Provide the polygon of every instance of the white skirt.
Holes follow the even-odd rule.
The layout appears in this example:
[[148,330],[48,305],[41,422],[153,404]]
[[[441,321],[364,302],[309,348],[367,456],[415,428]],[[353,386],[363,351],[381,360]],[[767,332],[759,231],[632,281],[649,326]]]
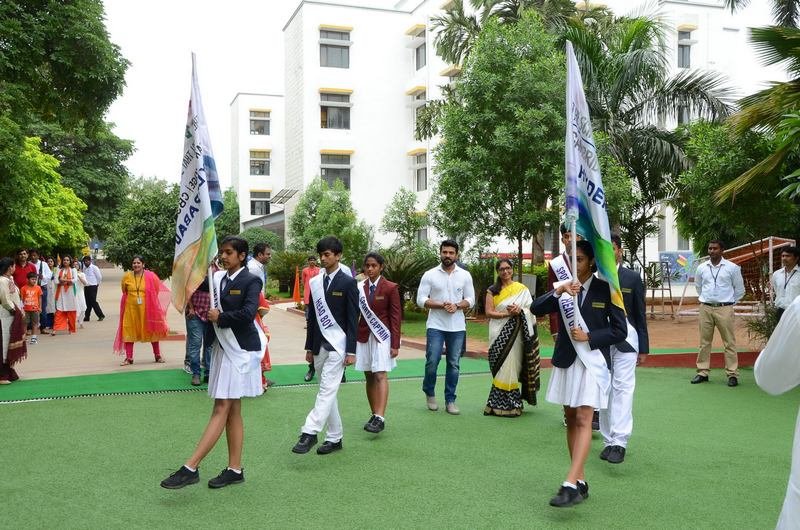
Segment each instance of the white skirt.
[[257,397],[264,393],[261,380],[260,367],[241,373],[229,359],[220,346],[218,341],[215,341],[212,352],[211,369],[208,386],[208,394],[214,399],[238,399],[242,397]]
[[601,388],[582,362],[578,356],[569,368],[553,367],[545,400],[552,403],[576,408],[580,406],[589,406],[595,409],[607,409],[608,395],[602,392]]
[[356,359],[355,368],[360,371],[379,372],[388,372],[396,367],[396,359],[391,357],[390,349],[391,347],[391,338],[382,343],[378,341],[371,332],[366,343],[356,342]]

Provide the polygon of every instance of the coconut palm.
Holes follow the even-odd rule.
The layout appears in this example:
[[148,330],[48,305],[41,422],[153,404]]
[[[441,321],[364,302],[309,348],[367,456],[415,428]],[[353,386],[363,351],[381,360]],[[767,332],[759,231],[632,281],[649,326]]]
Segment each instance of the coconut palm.
[[[796,0],[772,0],[772,12],[776,25],[787,27],[797,27],[800,20],[800,1]],[[750,4],[752,0],[725,0],[725,7],[729,8],[732,12],[742,9]]]
[[[623,234],[628,226],[647,227],[661,205],[672,193],[671,176],[679,174],[686,166],[682,132],[668,130],[664,125],[665,119],[677,115],[683,109],[688,110],[694,117],[715,120],[726,118],[731,111],[732,91],[724,86],[724,78],[717,73],[697,71],[682,71],[676,75],[670,75],[669,51],[664,42],[665,26],[657,18],[642,16],[631,18],[593,19],[592,24],[578,18],[569,20],[564,30],[564,38],[572,42],[583,79],[584,88],[594,128],[608,135],[608,149],[632,179],[637,196],[637,206],[622,228]],[[634,256],[645,233],[626,239]]]

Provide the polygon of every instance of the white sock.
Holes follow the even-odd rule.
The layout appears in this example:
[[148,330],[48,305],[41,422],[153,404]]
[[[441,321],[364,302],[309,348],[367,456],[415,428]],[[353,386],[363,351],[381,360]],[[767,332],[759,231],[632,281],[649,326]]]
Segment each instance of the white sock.
[[577,483],[579,485],[584,485],[585,487],[586,483],[584,480],[578,480]]
[[193,468],[186,465],[182,466],[188,470],[193,473],[196,472],[196,468]]
[[226,468],[236,473],[237,474],[241,474],[241,469],[235,469],[230,467]]
[[574,489],[577,489],[577,486],[567,481],[565,481],[562,483],[562,487],[566,487]]
[[374,416],[382,421],[385,421],[385,418],[382,416],[375,414],[374,415]]

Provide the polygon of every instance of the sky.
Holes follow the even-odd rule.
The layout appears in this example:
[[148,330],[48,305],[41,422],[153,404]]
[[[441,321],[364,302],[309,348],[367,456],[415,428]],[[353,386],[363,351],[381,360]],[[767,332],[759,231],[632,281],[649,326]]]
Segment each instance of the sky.
[[223,188],[230,185],[230,103],[238,92],[272,93],[283,94],[283,27],[300,0],[230,0],[226,2],[211,0],[104,0],[107,27],[111,41],[119,46],[124,57],[131,63],[125,76],[126,84],[123,95],[116,100],[107,113],[107,120],[115,124],[115,133],[122,138],[134,141],[136,151],[126,163],[133,177],[155,177],[174,182],[179,181],[183,141],[191,84],[191,52],[195,53],[201,95],[214,153]]

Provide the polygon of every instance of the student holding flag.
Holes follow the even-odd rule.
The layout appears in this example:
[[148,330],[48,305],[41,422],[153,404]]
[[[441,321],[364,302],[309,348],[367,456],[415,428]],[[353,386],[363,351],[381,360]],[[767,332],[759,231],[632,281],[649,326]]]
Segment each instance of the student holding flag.
[[377,253],[371,252],[365,256],[363,268],[367,278],[359,283],[358,290],[361,315],[358,325],[358,334],[356,348],[356,369],[364,372],[366,379],[366,391],[372,414],[364,427],[366,431],[377,434],[385,428],[385,411],[388,399],[388,382],[387,373],[396,367],[396,358],[399,352],[402,311],[398,285],[381,276],[384,266],[384,257]]

